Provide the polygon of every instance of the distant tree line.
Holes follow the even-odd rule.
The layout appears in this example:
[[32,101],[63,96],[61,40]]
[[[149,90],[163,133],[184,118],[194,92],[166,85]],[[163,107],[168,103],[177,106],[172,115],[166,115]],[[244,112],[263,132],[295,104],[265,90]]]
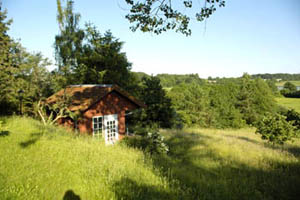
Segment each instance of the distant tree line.
[[265,73],[267,74],[256,74],[250,75],[254,78],[271,79],[281,79],[283,81],[295,81],[300,80],[300,74],[296,74],[280,73],[271,74]]

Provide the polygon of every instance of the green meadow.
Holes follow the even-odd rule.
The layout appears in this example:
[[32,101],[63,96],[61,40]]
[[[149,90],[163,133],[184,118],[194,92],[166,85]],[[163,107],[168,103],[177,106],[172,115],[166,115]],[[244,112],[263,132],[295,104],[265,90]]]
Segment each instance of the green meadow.
[[276,98],[277,103],[282,106],[288,109],[294,109],[298,112],[300,112],[300,98],[291,98],[279,97],[281,98]]
[[45,127],[39,122],[30,118],[11,117],[0,119],[4,122],[0,136],[0,199],[77,199],[118,199],[298,199],[300,195],[300,140],[281,146],[273,146],[262,141],[258,135],[254,134],[254,129],[227,130],[205,129],[187,129],[182,131],[168,130],[161,131],[170,147],[170,154],[153,156],[145,155],[141,150],[129,148],[122,144],[107,146],[103,142],[88,136],[79,136],[60,127],[53,126]]

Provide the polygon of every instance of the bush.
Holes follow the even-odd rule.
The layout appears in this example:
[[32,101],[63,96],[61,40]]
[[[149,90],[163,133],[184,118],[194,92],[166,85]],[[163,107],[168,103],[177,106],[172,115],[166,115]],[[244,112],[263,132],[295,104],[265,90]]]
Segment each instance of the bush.
[[300,90],[298,91],[288,93],[284,93],[283,95],[288,98],[300,98]]
[[261,121],[256,124],[257,128],[256,133],[261,134],[261,138],[270,142],[274,144],[284,144],[284,142],[291,140],[295,137],[296,137],[295,128],[291,122],[286,121],[286,117],[282,115],[278,114],[267,114]]
[[122,143],[125,143],[127,146],[137,148],[142,150],[147,153],[154,154],[168,153],[169,149],[168,145],[164,142],[164,138],[159,132],[155,131],[153,132],[141,132],[134,136],[130,136],[126,137],[122,140]]
[[294,127],[297,132],[300,133],[300,113],[296,112],[293,108],[292,110],[288,110],[285,115],[286,117],[286,121],[291,122],[291,123]]

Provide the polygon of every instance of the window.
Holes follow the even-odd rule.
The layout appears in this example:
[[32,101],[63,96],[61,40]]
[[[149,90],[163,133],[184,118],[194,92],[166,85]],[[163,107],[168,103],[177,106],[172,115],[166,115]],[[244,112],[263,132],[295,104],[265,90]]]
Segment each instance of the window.
[[95,116],[97,117],[93,117],[93,136],[100,137],[101,137],[103,132],[102,133],[103,129],[103,117],[101,116]]

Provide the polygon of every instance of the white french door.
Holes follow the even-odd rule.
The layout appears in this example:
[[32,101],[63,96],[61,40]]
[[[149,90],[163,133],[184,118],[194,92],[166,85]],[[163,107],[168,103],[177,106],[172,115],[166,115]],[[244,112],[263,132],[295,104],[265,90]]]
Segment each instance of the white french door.
[[118,115],[116,114],[112,114],[114,115],[104,115],[104,121],[103,126],[104,124],[105,140],[106,144],[114,144],[118,139]]

